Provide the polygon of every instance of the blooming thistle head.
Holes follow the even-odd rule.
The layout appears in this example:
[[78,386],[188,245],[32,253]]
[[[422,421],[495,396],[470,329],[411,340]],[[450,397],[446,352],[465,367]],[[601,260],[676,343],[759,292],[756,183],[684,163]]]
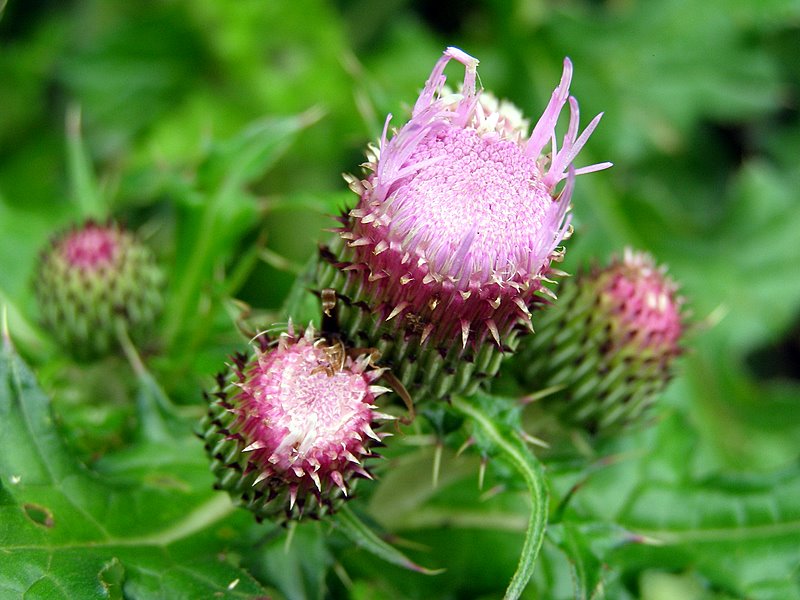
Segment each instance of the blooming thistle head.
[[[563,75],[543,114],[530,133],[518,110],[508,103],[497,101],[476,86],[478,60],[455,48],[448,48],[435,66],[412,111],[411,119],[389,138],[389,115],[378,147],[369,150],[366,179],[345,175],[352,190],[360,196],[357,206],[341,219],[340,242],[321,256],[347,277],[347,282],[323,281],[357,304],[366,305],[382,321],[391,321],[404,339],[415,338],[419,346],[430,340],[442,353],[451,353],[457,339],[460,354],[475,354],[489,342],[504,350],[512,340],[511,332],[521,323],[530,326],[530,310],[540,292],[553,294],[543,286],[550,274],[559,274],[550,264],[562,258],[561,243],[570,233],[568,210],[576,175],[607,168],[610,162],[575,169],[570,165],[598,123],[600,114],[579,134],[578,102],[568,94],[573,65],[565,59]],[[464,65],[465,75],[459,94],[446,92],[444,69],[452,59]],[[570,105],[570,121],[560,149],[556,140],[555,127],[564,104]],[[384,359],[392,361],[391,353],[385,352]]]
[[525,383],[541,388],[563,389],[543,400],[544,409],[558,414],[566,421],[583,427],[592,433],[608,433],[639,418],[645,409],[652,404],[673,375],[675,358],[682,353],[681,342],[684,331],[683,301],[677,294],[677,286],[648,254],[627,249],[622,259],[616,259],[604,269],[595,268],[562,285],[559,301],[544,313],[536,336],[532,336],[520,354],[520,365]]
[[208,414],[201,426],[206,449],[210,456],[218,487],[227,490],[241,504],[254,512],[257,518],[296,518],[303,515],[317,517],[336,508],[337,503],[350,495],[354,477],[372,478],[363,465],[364,460],[374,455],[371,449],[389,434],[375,432],[378,422],[392,417],[378,412],[375,399],[389,389],[374,384],[385,370],[373,367],[369,354],[351,357],[340,342],[331,343],[317,336],[311,327],[296,335],[291,325],[274,343],[261,335],[251,356],[236,355],[228,373],[218,376],[218,388],[213,394]]
[[43,324],[60,343],[69,348],[79,357],[93,357],[108,353],[117,346],[117,329],[120,325],[135,339],[143,339],[150,333],[163,304],[161,290],[164,277],[151,251],[121,226],[114,223],[100,224],[90,220],[56,235],[41,256],[36,277],[35,288]]
[[[455,48],[448,48],[435,66],[412,111],[411,119],[389,138],[389,115],[378,148],[370,148],[365,166],[369,173],[365,179],[344,176],[360,199],[354,209],[340,219],[339,238],[322,250],[318,285],[337,290],[343,301],[341,329],[354,343],[378,347],[385,363],[417,400],[448,397],[451,393],[471,393],[481,381],[496,374],[503,352],[514,348],[518,331],[531,326],[529,313],[542,294],[553,295],[543,284],[559,272],[550,265],[563,257],[560,245],[570,234],[568,210],[576,175],[609,167],[609,162],[576,169],[570,165],[601,119],[599,114],[582,133],[578,133],[578,103],[568,94],[573,65],[565,59],[564,73],[543,114],[531,132],[517,109],[484,93],[476,87],[478,60]],[[466,68],[460,94],[446,92],[444,68],[453,59]],[[554,131],[561,109],[569,102],[570,123],[559,149]]]

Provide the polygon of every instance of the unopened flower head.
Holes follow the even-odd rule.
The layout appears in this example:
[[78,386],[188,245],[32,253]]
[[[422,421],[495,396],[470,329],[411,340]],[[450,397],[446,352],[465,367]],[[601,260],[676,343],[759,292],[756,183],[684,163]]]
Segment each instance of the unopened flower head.
[[350,495],[354,477],[371,477],[362,462],[373,455],[371,448],[389,434],[375,432],[379,421],[392,418],[376,410],[375,399],[389,390],[375,383],[385,370],[372,367],[370,355],[350,356],[340,342],[332,343],[316,336],[312,327],[297,336],[291,327],[274,342],[261,335],[252,356],[237,355],[229,373],[218,378],[218,387],[201,431],[219,487],[228,490],[237,501],[254,512],[258,518],[292,518],[304,515],[315,517],[335,509],[336,503]]
[[113,223],[101,224],[89,221],[56,235],[41,257],[36,278],[36,291],[43,323],[57,340],[81,357],[90,357],[109,353],[117,344],[118,327],[123,327],[128,334],[143,341],[150,333],[163,304],[161,292],[163,277],[151,251],[121,226]]
[[[384,320],[394,319],[406,337],[417,336],[418,342],[450,347],[457,339],[462,349],[479,350],[487,341],[503,348],[516,324],[530,325],[530,310],[539,293],[553,294],[542,285],[557,272],[550,264],[562,257],[561,243],[570,233],[568,210],[576,175],[606,168],[609,162],[576,169],[571,164],[599,122],[600,114],[579,134],[578,103],[568,95],[573,66],[567,58],[562,77],[543,114],[531,131],[518,109],[485,93],[476,86],[478,60],[455,48],[448,48],[433,70],[413,108],[411,119],[390,137],[388,117],[378,148],[371,148],[365,166],[370,173],[365,179],[346,176],[352,190],[360,196],[357,206],[342,218],[341,236],[344,249],[333,248],[327,260],[349,276],[349,286],[341,292],[367,304]],[[452,59],[463,65],[466,72],[458,94],[446,91],[444,69]],[[554,129],[565,103],[570,107],[569,125],[559,148]]]
[[675,358],[681,354],[685,318],[675,284],[648,254],[628,250],[621,259],[616,259],[605,269],[597,268],[563,284],[558,302],[544,313],[537,334],[528,339],[520,354],[520,366],[524,381],[539,388],[563,389],[542,401],[546,408],[593,433],[606,433],[640,418],[673,376]]

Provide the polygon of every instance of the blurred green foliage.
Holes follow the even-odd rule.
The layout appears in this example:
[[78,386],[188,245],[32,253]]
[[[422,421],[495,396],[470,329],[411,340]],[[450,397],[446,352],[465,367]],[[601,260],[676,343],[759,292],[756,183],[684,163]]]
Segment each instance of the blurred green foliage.
[[[434,453],[409,434],[376,488],[355,505],[360,513],[423,565],[448,569],[443,575],[427,576],[384,564],[318,524],[301,524],[285,551],[285,535],[230,511],[211,490],[204,455],[184,424],[201,411],[201,392],[229,353],[244,343],[236,324],[258,327],[278,318],[286,296],[335,213],[353,201],[339,173],[358,169],[366,142],[376,139],[388,111],[399,124],[445,45],[457,45],[480,59],[482,84],[536,119],[558,79],[563,55],[575,62],[574,91],[585,121],[601,110],[606,114],[578,164],[613,160],[613,170],[579,177],[574,200],[575,235],[568,245],[567,271],[632,246],[651,251],[682,285],[694,322],[681,374],[659,404],[652,428],[630,432],[589,457],[589,469],[543,453],[553,496],[548,536],[526,598],[800,599],[800,106],[800,2],[796,0],[569,0],[471,0],[457,4],[414,1],[106,0],[9,0],[0,14],[0,301],[6,309],[11,337],[52,401],[63,443],[53,434],[48,402],[18,357],[5,350],[0,457],[0,596],[40,598],[155,598],[252,597],[269,593],[285,598],[492,598],[501,595],[516,564],[531,506],[503,460],[491,461],[483,490],[477,489],[477,458],[444,454],[438,488],[429,483]],[[152,244],[171,276],[161,352],[144,358],[151,372],[134,373],[118,358],[84,369],[60,354],[39,326],[30,285],[37,254],[55,230],[96,210],[119,217]],[[57,513],[52,533],[37,506]],[[245,319],[235,298],[253,307]],[[24,406],[28,420],[11,419]]]

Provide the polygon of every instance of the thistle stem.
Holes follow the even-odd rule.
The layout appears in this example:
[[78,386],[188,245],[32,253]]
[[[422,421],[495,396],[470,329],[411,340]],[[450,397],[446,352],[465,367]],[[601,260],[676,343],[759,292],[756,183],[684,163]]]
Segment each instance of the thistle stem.
[[527,529],[525,540],[518,565],[504,596],[505,600],[515,600],[520,597],[532,576],[536,560],[543,541],[547,524],[548,502],[548,494],[542,465],[528,449],[518,435],[511,438],[503,434],[493,420],[478,407],[461,398],[453,397],[452,406],[471,419],[518,470],[522,476],[529,490],[532,502],[532,510]]

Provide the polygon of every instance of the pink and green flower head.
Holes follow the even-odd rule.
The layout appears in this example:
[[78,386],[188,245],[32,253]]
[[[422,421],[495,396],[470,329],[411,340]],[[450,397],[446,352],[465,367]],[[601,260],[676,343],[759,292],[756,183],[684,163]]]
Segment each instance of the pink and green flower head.
[[673,376],[675,360],[682,352],[682,342],[685,335],[685,317],[682,298],[678,294],[676,285],[648,254],[627,249],[621,259],[615,259],[605,268],[596,268],[562,284],[558,301],[543,314],[537,334],[526,341],[517,360],[524,385],[532,389],[555,389],[560,391],[542,400],[544,408],[593,433],[609,433],[624,425],[639,420]]
[[118,327],[123,327],[128,334],[139,341],[145,341],[152,333],[152,329],[163,303],[161,292],[163,276],[151,251],[121,226],[113,223],[100,224],[93,221],[88,221],[56,235],[49,246],[41,255],[36,280],[36,292],[43,324],[60,343],[69,348],[79,357],[93,357],[108,353],[118,345]]
[[[571,164],[599,122],[600,114],[579,134],[578,102],[568,94],[573,64],[566,58],[562,77],[539,121],[530,132],[517,109],[484,93],[476,85],[478,60],[455,48],[448,48],[435,66],[412,111],[411,119],[389,138],[389,115],[378,148],[371,148],[366,166],[371,173],[364,181],[347,175],[350,186],[361,198],[339,233],[356,256],[346,268],[358,272],[367,281],[384,319],[411,317],[423,341],[429,336],[439,342],[458,338],[464,346],[482,343],[488,334],[497,342],[520,321],[528,323],[536,292],[550,293],[542,285],[553,271],[550,265],[562,257],[561,243],[569,236],[569,208],[576,175],[608,168],[607,162],[575,169]],[[465,75],[459,93],[446,91],[444,69],[452,59],[464,65]],[[567,103],[570,113],[568,128],[559,148],[554,130],[560,114]]]
[[379,421],[390,417],[378,411],[375,398],[389,390],[375,383],[385,370],[373,367],[367,353],[352,358],[340,342],[331,343],[317,336],[311,326],[298,336],[290,325],[288,331],[271,343],[262,335],[252,356],[236,355],[230,374],[219,378],[220,385],[203,426],[203,435],[219,485],[259,517],[293,518],[305,515],[315,517],[334,509],[337,502],[349,496],[354,477],[371,477],[362,463],[373,454],[371,449],[388,434],[375,432]]

